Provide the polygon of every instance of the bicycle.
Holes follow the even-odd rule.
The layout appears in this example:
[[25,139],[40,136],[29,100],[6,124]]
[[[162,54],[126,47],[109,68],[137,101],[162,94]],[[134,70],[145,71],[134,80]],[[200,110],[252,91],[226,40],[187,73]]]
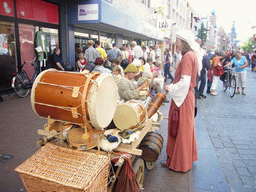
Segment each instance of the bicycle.
[[[36,64],[35,66],[34,62],[36,58],[36,56],[33,60],[26,62],[24,62],[21,66],[21,71],[17,72],[15,76],[13,77],[12,82],[12,87],[17,95],[22,98],[26,97],[29,94],[32,87],[34,81],[39,73],[36,69]],[[30,79],[27,74],[24,68],[25,65],[29,63],[31,63],[31,64],[34,68],[34,72],[32,78]]]
[[229,88],[230,97],[233,98],[235,94],[236,88],[236,74],[234,70],[236,69],[234,68],[226,67],[228,68],[224,68],[225,76],[223,82],[223,90],[224,92]]

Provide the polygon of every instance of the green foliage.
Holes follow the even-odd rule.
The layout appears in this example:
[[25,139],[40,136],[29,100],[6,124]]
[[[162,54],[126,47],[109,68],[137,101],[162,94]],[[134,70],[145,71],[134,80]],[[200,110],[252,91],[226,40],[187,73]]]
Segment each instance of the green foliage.
[[250,37],[247,42],[244,43],[242,47],[243,51],[246,51],[253,52],[253,51],[256,47],[256,41],[253,41],[253,37]]
[[205,27],[203,22],[202,21],[201,27],[198,32],[198,33],[197,37],[201,39],[202,40],[201,45],[202,46],[204,46],[205,43],[207,38],[207,29]]

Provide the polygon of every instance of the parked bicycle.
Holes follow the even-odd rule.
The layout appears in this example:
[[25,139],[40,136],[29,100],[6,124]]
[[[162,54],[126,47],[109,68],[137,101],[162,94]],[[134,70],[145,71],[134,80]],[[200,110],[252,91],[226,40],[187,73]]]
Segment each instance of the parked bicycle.
[[224,79],[223,80],[223,90],[224,92],[229,88],[230,97],[232,98],[235,94],[236,88],[236,76],[235,69],[233,68],[228,67],[224,69],[225,75]]
[[[29,94],[32,87],[34,81],[39,73],[36,69],[36,66],[34,62],[36,58],[36,56],[32,61],[24,62],[25,63],[21,65],[21,71],[17,72],[15,76],[13,77],[12,82],[12,87],[13,87],[15,92],[18,96],[23,98],[25,97]],[[31,64],[34,68],[34,72],[32,78],[30,79],[27,74],[24,68],[24,66],[28,64],[28,63],[32,63]]]

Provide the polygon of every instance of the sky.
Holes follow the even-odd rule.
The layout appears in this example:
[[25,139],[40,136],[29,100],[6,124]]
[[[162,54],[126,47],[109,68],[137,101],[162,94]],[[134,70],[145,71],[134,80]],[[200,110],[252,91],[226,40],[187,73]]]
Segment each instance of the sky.
[[231,29],[233,25],[233,21],[235,21],[235,27],[237,35],[237,40],[248,40],[249,37],[252,37],[253,33],[256,34],[256,27],[253,31],[251,26],[256,26],[256,0],[241,0],[237,1],[233,0],[187,0],[191,5],[195,12],[202,17],[206,17],[206,16],[211,14],[214,9],[217,17],[217,30],[221,26],[225,29],[226,34],[231,33]]

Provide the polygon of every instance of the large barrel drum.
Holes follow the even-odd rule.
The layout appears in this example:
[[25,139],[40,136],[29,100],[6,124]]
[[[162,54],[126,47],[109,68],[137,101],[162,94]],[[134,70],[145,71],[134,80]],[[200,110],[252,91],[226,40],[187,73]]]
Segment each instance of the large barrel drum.
[[77,124],[84,124],[84,115],[95,128],[100,129],[107,127],[112,120],[116,110],[118,95],[116,82],[111,74],[90,73],[83,73],[60,71],[52,69],[42,71],[36,79],[33,85],[31,96],[31,102],[33,110],[38,116],[46,118],[49,116],[55,120],[70,122]]
[[140,149],[142,149],[142,154],[141,158],[146,161],[149,162],[153,162],[157,160],[161,152],[163,145],[163,139],[161,135],[159,133],[155,132],[149,132],[144,138],[142,142],[141,143]]

